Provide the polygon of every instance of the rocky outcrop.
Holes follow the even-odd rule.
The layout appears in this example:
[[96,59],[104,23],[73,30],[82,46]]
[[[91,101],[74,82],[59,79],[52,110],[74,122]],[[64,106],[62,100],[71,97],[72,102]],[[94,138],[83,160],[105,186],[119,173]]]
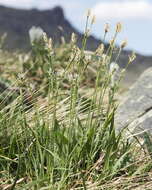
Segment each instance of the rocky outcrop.
[[[36,9],[26,10],[17,9],[0,6],[0,36],[6,32],[7,34],[6,42],[4,47],[9,50],[15,50],[17,49],[25,51],[26,50],[30,50],[30,42],[28,33],[30,28],[33,26],[40,27],[52,38],[55,45],[60,43],[61,39],[61,36],[64,36],[66,42],[69,42],[71,35],[74,31],[78,38],[78,46],[81,47],[82,45],[83,34],[78,31],[68,20],[65,16],[62,8],[58,6],[54,8],[49,10],[45,10],[41,11]],[[133,64],[130,64],[127,69],[127,72],[123,81],[123,86],[124,84],[126,89],[129,85],[136,81],[140,74],[146,69],[152,66],[152,56],[144,56],[137,53],[136,59]],[[98,39],[93,36],[89,36],[87,43],[86,50],[95,50],[102,41]],[[123,50],[119,58],[118,63],[121,68],[125,68],[128,62],[128,55],[131,54],[131,51],[125,51]],[[113,57],[114,62],[117,56],[118,52],[117,50],[116,53]],[[104,45],[107,47],[107,44]]]
[[118,107],[115,120],[115,124],[117,129],[122,129],[126,127],[127,127],[130,132],[133,133],[137,133],[141,134],[145,131],[152,133],[152,67],[148,69],[147,69],[136,82],[130,89],[125,96],[124,100],[121,103]]
[[[30,43],[28,33],[29,29],[33,26],[41,27],[53,40],[54,43],[56,44],[60,43],[61,37],[63,35],[67,43],[70,39],[72,33],[74,32],[78,37],[78,45],[80,46],[82,42],[83,34],[82,34],[76,30],[66,18],[64,14],[64,12],[62,8],[58,6],[54,8],[49,10],[45,10],[41,11],[36,9],[27,10],[10,8],[2,6],[0,6],[0,35],[1,35],[6,32],[8,36],[6,40],[5,47],[6,48],[10,50],[15,49],[25,50],[29,50],[30,48]],[[87,48],[91,49],[95,49],[100,44],[100,40],[99,40],[92,36],[91,35],[88,39]]]

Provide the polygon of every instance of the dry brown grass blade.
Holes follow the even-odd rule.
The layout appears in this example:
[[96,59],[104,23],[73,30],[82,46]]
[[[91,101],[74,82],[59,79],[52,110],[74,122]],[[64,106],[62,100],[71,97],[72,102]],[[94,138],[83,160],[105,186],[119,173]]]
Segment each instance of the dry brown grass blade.
[[[11,189],[13,186],[13,184],[3,184],[5,185],[0,185],[0,190],[11,190]],[[19,178],[21,179],[17,180],[16,184],[19,184],[25,181],[26,179],[26,177],[22,178]]]

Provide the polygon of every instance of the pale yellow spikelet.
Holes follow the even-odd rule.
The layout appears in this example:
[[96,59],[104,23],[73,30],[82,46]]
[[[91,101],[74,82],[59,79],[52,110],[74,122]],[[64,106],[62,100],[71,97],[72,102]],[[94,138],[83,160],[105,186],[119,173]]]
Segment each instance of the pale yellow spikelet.
[[52,42],[52,38],[49,38],[48,45],[48,49],[51,50],[53,49]]
[[120,33],[122,29],[122,25],[119,21],[116,25],[116,33]]
[[129,56],[129,63],[131,63],[136,59],[136,55],[135,52],[131,52],[133,53]]
[[88,9],[87,12],[87,17],[90,17],[91,15],[91,9]]
[[114,45],[115,39],[116,38],[112,38],[109,42],[110,46],[112,47]]
[[106,22],[104,29],[105,33],[109,32],[110,28],[110,25],[107,23]]
[[95,53],[97,55],[102,55],[104,51],[104,44],[102,42],[96,50]]
[[76,43],[77,39],[76,35],[77,34],[73,33],[71,35],[71,41],[72,43]]
[[122,50],[124,48],[127,46],[127,40],[125,40],[123,41],[122,42],[120,46]]
[[71,60],[75,61],[79,61],[81,53],[81,50],[75,45],[74,45],[71,50],[72,50],[70,56],[70,61],[73,61]]
[[85,59],[88,61],[90,61],[92,57],[93,53],[92,51],[86,50],[84,51],[85,57]]
[[48,41],[47,35],[44,31],[43,34],[43,39],[46,44]]

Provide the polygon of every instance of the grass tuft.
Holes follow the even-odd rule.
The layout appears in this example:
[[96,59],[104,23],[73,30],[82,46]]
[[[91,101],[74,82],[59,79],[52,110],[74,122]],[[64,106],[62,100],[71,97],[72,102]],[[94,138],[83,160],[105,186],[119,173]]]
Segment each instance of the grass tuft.
[[[117,101],[116,97],[119,92],[119,81],[122,75],[116,80],[115,75],[118,70],[111,68],[111,61],[115,47],[114,42],[117,35],[121,29],[120,22],[117,26],[116,32],[107,50],[102,43],[95,52],[85,51],[88,34],[88,15],[84,38],[81,50],[76,44],[76,36],[72,33],[71,42],[62,44],[58,47],[53,47],[52,41],[44,33],[40,41],[33,41],[32,51],[28,54],[20,53],[10,53],[3,50],[0,51],[0,64],[2,68],[2,80],[7,79],[8,84],[5,89],[1,92],[0,115],[0,189],[32,189],[45,190],[89,189],[127,189],[140,186],[147,185],[147,189],[152,187],[150,183],[151,160],[151,141],[149,136],[145,135],[145,139],[147,146],[146,150],[141,150],[138,141],[130,141],[124,138],[124,132],[116,132],[114,119],[117,106]],[[106,34],[109,29],[105,29]]]

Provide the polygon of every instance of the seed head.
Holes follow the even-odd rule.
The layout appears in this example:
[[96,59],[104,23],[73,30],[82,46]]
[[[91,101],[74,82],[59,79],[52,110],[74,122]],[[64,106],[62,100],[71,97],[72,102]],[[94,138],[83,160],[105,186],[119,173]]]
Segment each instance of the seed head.
[[48,48],[51,52],[52,48],[53,50],[52,45],[52,38],[49,38],[48,44]]
[[104,29],[105,33],[109,32],[110,28],[110,25],[107,23],[106,22]]
[[115,38],[111,39],[109,43],[111,47],[114,45],[115,39],[113,39]]
[[119,76],[119,65],[117,63],[113,62],[111,63],[110,64],[109,73],[111,77],[111,87],[114,87],[117,82],[118,82]]
[[102,55],[104,50],[104,44],[102,42],[96,50],[95,53],[97,55]]
[[43,34],[43,39],[46,44],[48,41],[47,35],[44,31]]
[[87,17],[90,17],[91,15],[91,9],[88,9],[87,13]]
[[129,63],[131,63],[136,59],[136,55],[135,52],[131,52],[133,53],[129,56]]
[[122,41],[120,48],[121,46],[121,50],[122,49],[126,47],[127,45],[127,40],[123,40],[125,41]]
[[122,29],[122,25],[119,21],[116,26],[116,33],[120,33]]
[[72,43],[76,43],[77,40],[76,35],[75,33],[72,33],[71,37],[71,41]]

